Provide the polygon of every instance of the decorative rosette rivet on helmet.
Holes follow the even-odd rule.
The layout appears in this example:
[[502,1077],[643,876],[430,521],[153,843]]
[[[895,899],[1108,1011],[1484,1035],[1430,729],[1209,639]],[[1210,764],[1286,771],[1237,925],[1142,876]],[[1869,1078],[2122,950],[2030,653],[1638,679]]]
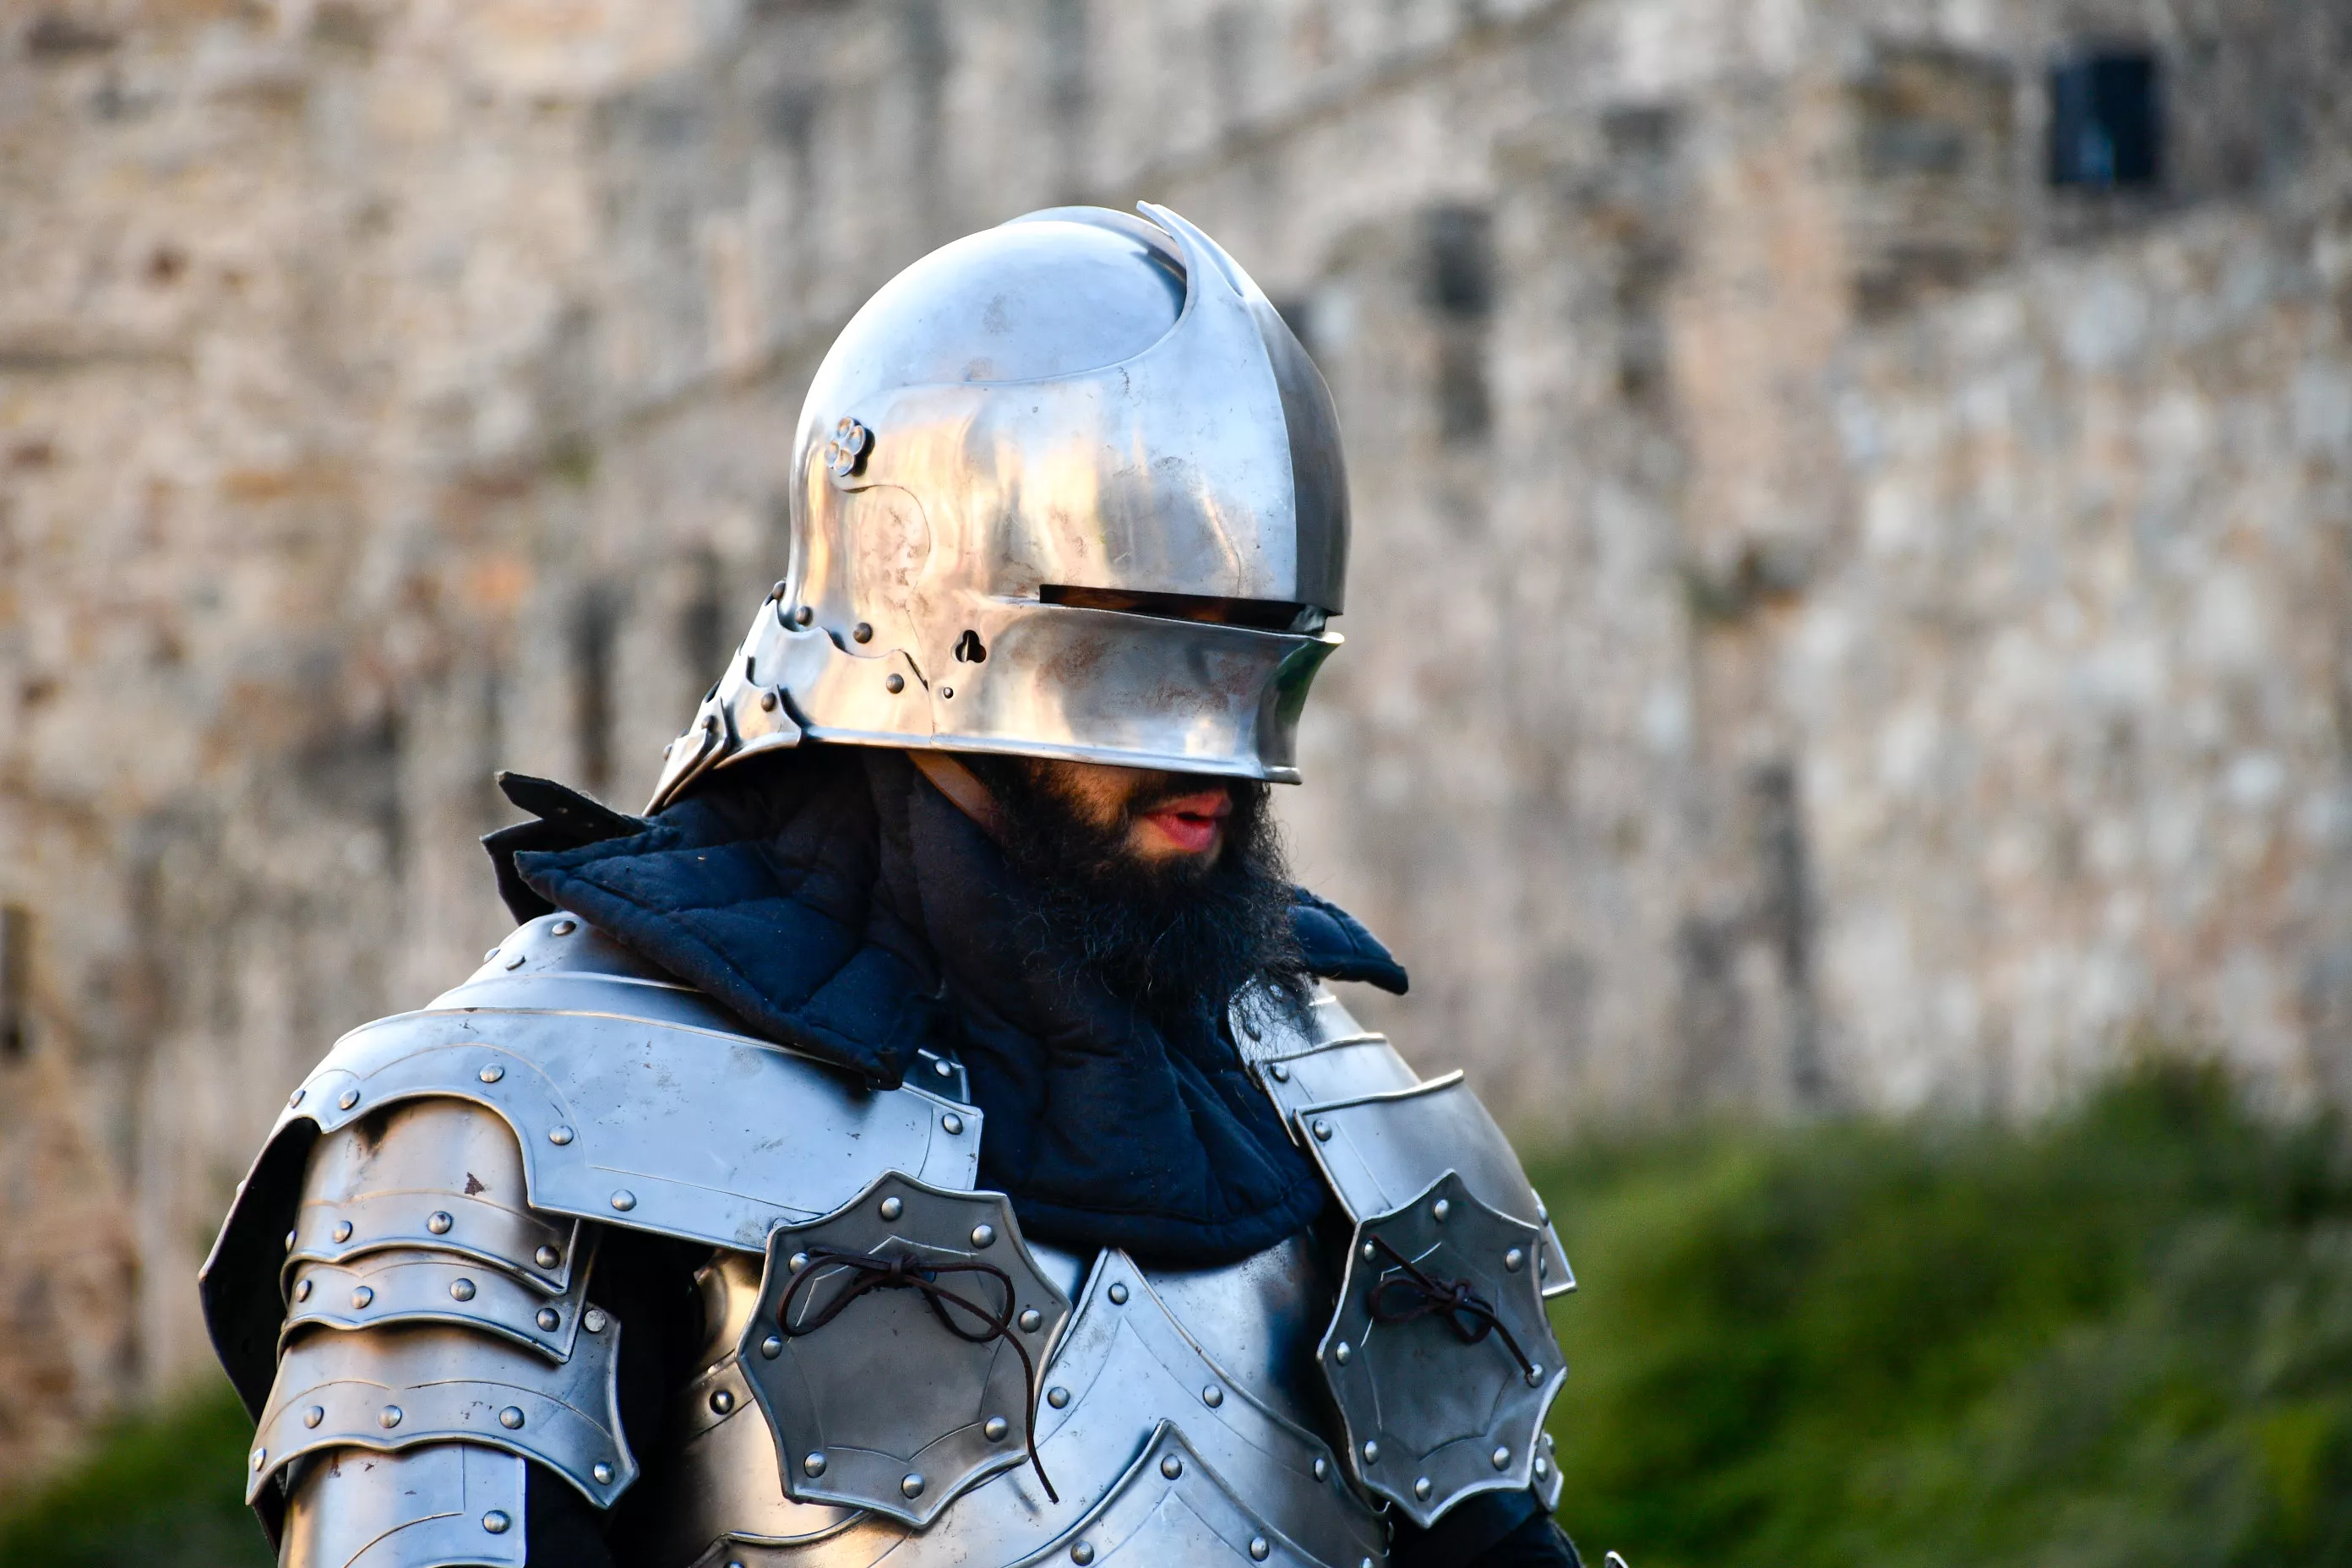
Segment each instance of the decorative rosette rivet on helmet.
[[662,807],[709,769],[808,738],[841,743],[1017,753],[1296,783],[1295,729],[1314,672],[1340,639],[1324,626],[1342,606],[1349,511],[1336,417],[1323,381],[1263,292],[1213,240],[1167,209],[1145,205],[1142,218],[1091,207],[1043,211],[946,246],[899,274],[852,319],[815,374],[795,438],[790,570],[683,736],[669,748],[651,808]]

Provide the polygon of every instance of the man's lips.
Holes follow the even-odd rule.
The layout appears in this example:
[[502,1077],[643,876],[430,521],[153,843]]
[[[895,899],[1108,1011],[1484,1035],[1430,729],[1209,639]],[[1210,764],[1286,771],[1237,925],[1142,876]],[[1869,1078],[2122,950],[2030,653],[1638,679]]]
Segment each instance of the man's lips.
[[1230,791],[1219,787],[1162,801],[1141,816],[1179,850],[1185,853],[1203,853],[1215,846],[1223,820],[1233,813],[1233,803]]

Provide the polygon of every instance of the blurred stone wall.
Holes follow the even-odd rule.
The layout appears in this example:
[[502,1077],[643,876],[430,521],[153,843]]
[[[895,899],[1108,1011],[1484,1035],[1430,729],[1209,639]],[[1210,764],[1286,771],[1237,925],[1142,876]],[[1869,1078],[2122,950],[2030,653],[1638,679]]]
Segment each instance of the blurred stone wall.
[[[2352,1092],[2352,797],[2347,792],[2352,226],[2343,115],[2352,0],[21,0],[0,10],[0,1476],[20,1476],[101,1412],[174,1385],[205,1362],[190,1277],[278,1100],[341,1030],[450,984],[505,927],[473,837],[504,819],[493,767],[553,773],[630,805],[782,562],[788,441],[804,380],[837,325],[892,270],[955,234],[1055,202],[1164,200],[1221,237],[1286,309],[1327,371],[1349,435],[1359,529],[1349,606],[1305,736],[1309,785],[1283,801],[1302,872],[1389,937],[1416,973],[1411,998],[1366,1004],[1428,1066],[1460,1060],[1522,1131],[1715,1106],[2034,1109],[2152,1032],[2212,1041],[2287,1100]],[[2167,175],[2154,193],[2055,192],[2042,177],[2049,63],[2102,44],[2149,48],[2163,68]]]

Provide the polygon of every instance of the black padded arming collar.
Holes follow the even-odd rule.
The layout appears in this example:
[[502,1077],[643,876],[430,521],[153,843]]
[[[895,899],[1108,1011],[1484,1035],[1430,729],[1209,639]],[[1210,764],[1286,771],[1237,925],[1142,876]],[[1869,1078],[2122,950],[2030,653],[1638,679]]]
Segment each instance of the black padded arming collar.
[[[813,746],[730,767],[653,820],[625,816],[547,781],[503,774],[500,787],[538,818],[486,838],[506,901],[520,920],[567,908],[729,1007],[752,1030],[890,1086],[899,1082],[919,1045],[931,1044],[959,1055],[987,1121],[982,1183],[1007,1193],[1033,1237],[1074,1247],[1116,1246],[1171,1265],[1204,1266],[1239,1259],[1308,1224],[1324,1199],[1319,1179],[1287,1138],[1206,1007],[1199,1028],[1168,1036],[1103,991],[1042,977],[1014,947],[1004,862],[992,843],[898,753]],[[1360,923],[1301,889],[1294,904],[1294,924],[1314,973],[1404,990],[1404,972]]]

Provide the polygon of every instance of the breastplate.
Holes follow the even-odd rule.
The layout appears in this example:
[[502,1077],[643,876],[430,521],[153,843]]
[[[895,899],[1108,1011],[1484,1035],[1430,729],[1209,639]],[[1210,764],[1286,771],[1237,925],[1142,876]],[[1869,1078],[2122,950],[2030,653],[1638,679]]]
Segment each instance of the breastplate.
[[[1355,1568],[1384,1561],[1384,1531],[1378,1517],[1346,1483],[1335,1450],[1340,1428],[1318,1378],[1314,1349],[1333,1310],[1330,1269],[1309,1237],[1302,1236],[1231,1266],[1204,1271],[1149,1271],[1118,1250],[1084,1259],[1042,1247],[1029,1251],[1074,1308],[1045,1362],[1035,1433],[1038,1459],[1060,1500],[1051,1500],[1025,1459],[969,1489],[921,1531],[865,1510],[791,1501],[780,1482],[780,1455],[742,1361],[747,1330],[762,1298],[762,1256],[724,1252],[701,1275],[710,1336],[706,1370],[680,1394],[664,1564],[748,1568],[859,1568],[887,1560],[896,1568],[1065,1561],[1083,1565],[1269,1563]],[[1007,1436],[1008,1459],[1020,1447],[1017,1429]]]

